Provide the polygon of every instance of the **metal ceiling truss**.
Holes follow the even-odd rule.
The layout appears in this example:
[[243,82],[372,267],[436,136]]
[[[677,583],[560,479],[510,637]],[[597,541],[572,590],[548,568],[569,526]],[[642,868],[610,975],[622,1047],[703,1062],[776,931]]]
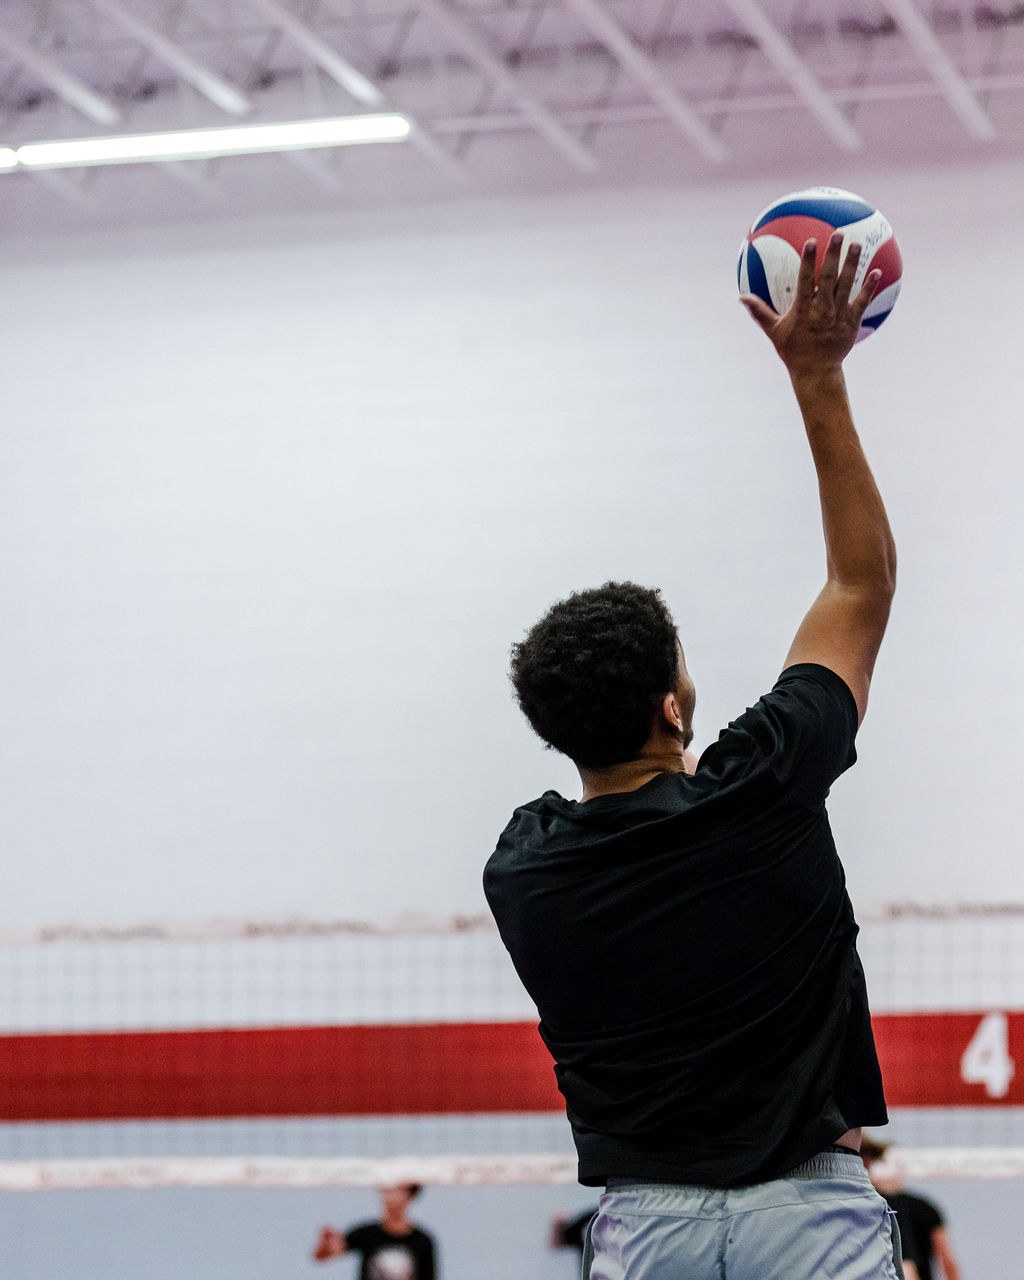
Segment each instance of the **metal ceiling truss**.
[[863,145],[861,137],[806,62],[798,53],[793,43],[771,18],[758,0],[726,0],[727,5],[750,33],[761,51],[794,90],[823,128],[844,151],[856,151]]
[[[802,0],[6,0],[0,20],[0,142],[10,146],[37,139],[199,127],[229,120],[264,121],[399,110],[415,121],[411,141],[450,181],[473,180],[473,165],[461,159],[467,144],[511,134],[535,139],[572,173],[590,174],[606,166],[601,135],[610,129],[674,129],[710,165],[729,158],[728,123],[749,113],[800,109],[844,153],[864,145],[857,108],[873,102],[935,98],[979,146],[1006,137],[1006,115],[994,111],[993,96],[1024,90],[1024,4],[965,0]],[[166,169],[205,190],[217,185],[218,166],[187,164]],[[290,161],[316,181],[337,182],[335,164],[295,153]],[[74,183],[73,199],[93,198]]]

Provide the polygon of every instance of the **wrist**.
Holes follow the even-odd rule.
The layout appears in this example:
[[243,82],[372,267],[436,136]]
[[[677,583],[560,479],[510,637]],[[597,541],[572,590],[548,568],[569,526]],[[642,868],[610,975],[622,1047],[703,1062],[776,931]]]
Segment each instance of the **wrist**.
[[841,363],[833,366],[819,366],[811,368],[789,368],[789,375],[795,392],[799,398],[803,395],[812,396],[818,394],[834,395],[837,391],[845,394],[845,379]]

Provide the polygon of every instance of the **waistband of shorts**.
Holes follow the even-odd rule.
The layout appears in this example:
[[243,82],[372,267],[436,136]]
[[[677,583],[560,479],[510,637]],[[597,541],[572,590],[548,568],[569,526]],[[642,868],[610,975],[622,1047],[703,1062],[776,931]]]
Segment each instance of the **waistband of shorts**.
[[[852,1176],[869,1183],[868,1176],[860,1155],[854,1149],[836,1145],[832,1145],[798,1165],[764,1181],[775,1181],[793,1179],[816,1179]],[[606,1183],[607,1190],[626,1190],[631,1187],[651,1189],[656,1187],[671,1189],[695,1184],[676,1182],[662,1178],[648,1179],[632,1176],[608,1176]]]
[[781,1174],[781,1178],[814,1178],[829,1177],[860,1172],[867,1179],[866,1171],[859,1153],[850,1148],[833,1145],[799,1165]]

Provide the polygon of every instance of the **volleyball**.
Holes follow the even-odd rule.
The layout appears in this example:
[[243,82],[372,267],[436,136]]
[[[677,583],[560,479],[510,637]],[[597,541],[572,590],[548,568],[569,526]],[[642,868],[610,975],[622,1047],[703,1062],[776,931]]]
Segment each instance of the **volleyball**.
[[786,195],[769,204],[753,223],[741,247],[738,266],[739,292],[756,295],[779,314],[784,314],[794,299],[803,244],[813,237],[817,242],[816,273],[820,270],[829,239],[836,229],[844,234],[842,262],[852,242],[860,245],[862,251],[850,296],[857,296],[869,271],[879,268],[882,277],[863,318],[856,340],[860,341],[879,327],[892,310],[901,288],[902,256],[890,223],[878,209],[857,195],[839,188],[817,187]]

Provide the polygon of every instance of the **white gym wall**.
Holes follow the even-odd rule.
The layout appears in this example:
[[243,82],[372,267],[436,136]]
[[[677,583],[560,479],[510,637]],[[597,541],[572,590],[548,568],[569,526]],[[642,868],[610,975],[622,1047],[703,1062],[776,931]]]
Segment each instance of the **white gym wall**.
[[[0,249],[5,325],[0,483],[5,694],[0,759],[6,854],[2,922],[297,911],[357,915],[480,907],[479,870],[512,806],[551,785],[572,791],[573,771],[535,743],[512,704],[505,674],[509,644],[561,593],[620,576],[662,586],[676,615],[698,690],[698,745],[770,685],[824,570],[813,474],[783,369],[735,299],[735,254],[746,225],[771,197],[824,176],[792,169],[782,176],[710,185],[469,202],[375,212],[8,240]],[[891,319],[847,363],[854,409],[892,517],[901,555],[900,587],[853,773],[835,786],[832,812],[855,899],[1001,899],[1019,879],[1014,795],[1020,671],[1018,242],[1024,193],[1016,163],[902,170],[836,166],[825,177],[873,199],[892,219],[905,252],[904,292]]]

